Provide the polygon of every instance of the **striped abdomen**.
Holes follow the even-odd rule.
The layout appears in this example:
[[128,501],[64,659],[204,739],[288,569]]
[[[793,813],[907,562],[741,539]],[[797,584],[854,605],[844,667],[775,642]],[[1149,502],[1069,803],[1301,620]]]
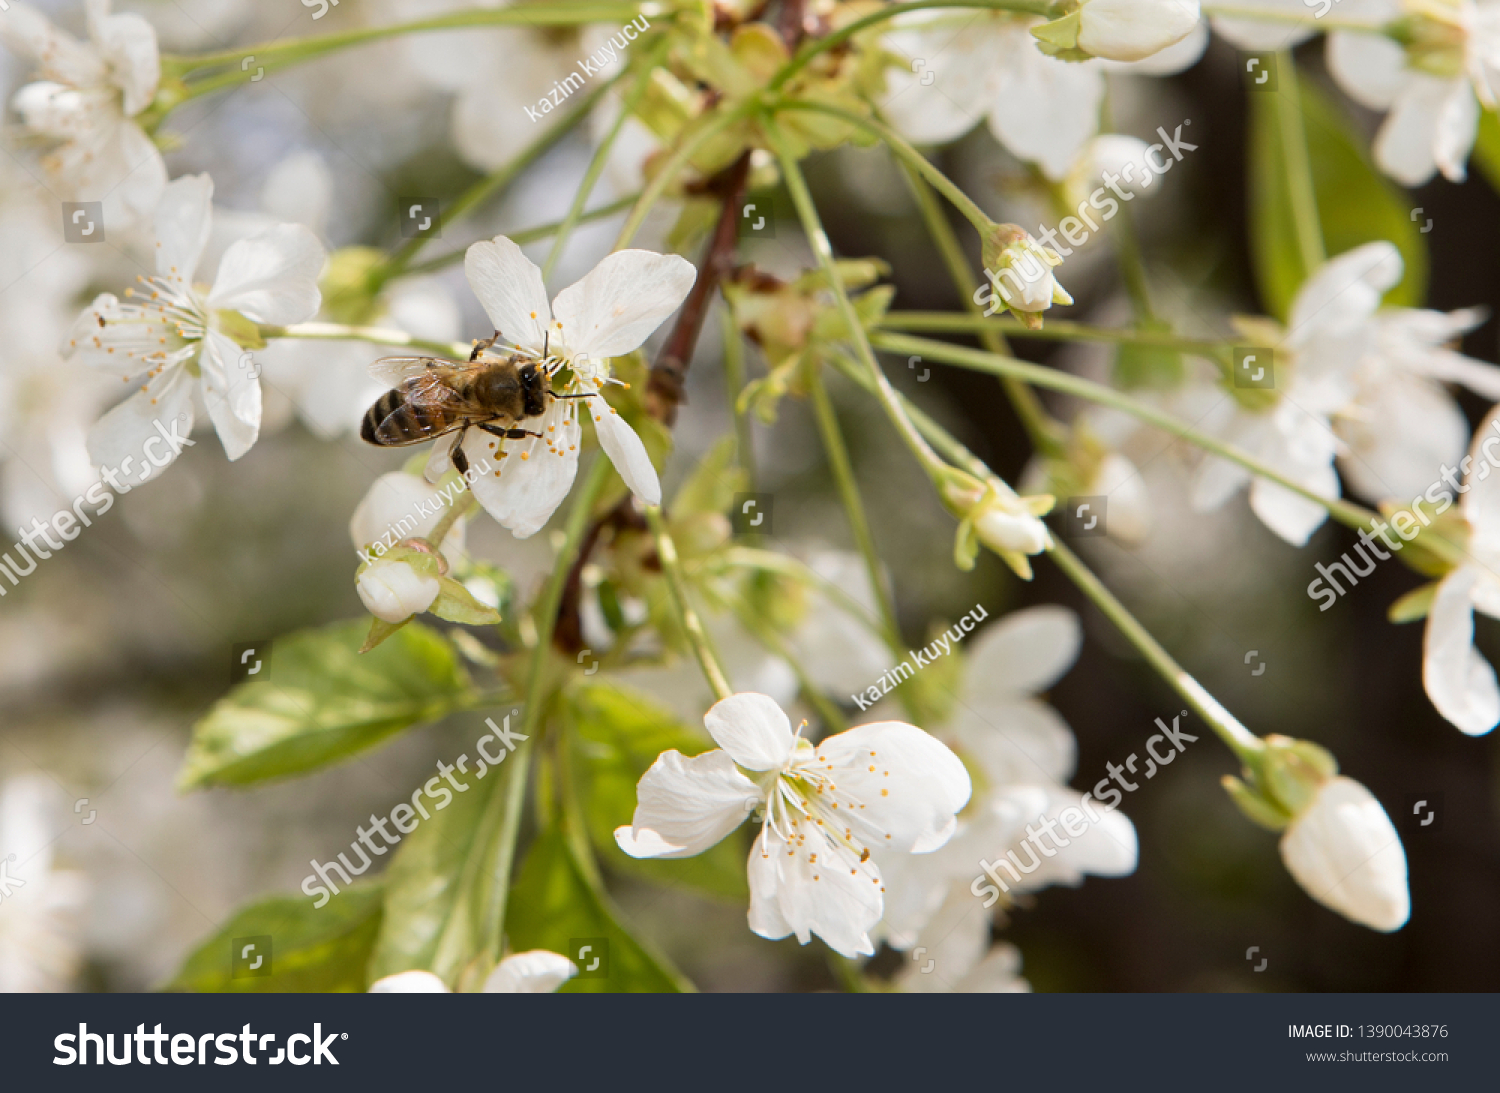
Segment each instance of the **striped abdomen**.
[[404,383],[402,387],[385,392],[368,410],[361,424],[361,438],[370,444],[382,446],[402,446],[421,442],[449,431],[462,422],[446,406],[408,401]]

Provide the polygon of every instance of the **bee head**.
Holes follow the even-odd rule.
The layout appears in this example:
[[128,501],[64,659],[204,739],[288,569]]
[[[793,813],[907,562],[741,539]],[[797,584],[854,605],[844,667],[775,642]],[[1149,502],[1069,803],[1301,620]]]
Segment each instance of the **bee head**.
[[529,417],[542,415],[546,407],[546,396],[550,389],[550,375],[535,363],[529,362],[520,367],[519,374],[521,381],[524,415]]

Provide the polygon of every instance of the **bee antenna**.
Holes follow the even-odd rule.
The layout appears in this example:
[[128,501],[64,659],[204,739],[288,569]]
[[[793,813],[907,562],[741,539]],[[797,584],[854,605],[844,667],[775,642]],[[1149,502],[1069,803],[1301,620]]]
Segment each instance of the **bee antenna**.
[[546,330],[544,333],[544,348],[543,357],[545,358],[549,356],[550,339],[550,330]]

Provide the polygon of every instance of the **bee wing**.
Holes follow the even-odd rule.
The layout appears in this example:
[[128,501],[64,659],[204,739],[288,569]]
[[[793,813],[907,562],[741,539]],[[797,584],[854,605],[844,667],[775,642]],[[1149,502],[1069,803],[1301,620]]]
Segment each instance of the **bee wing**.
[[434,357],[420,357],[386,357],[373,362],[369,367],[370,375],[393,389],[399,387],[408,380],[440,372],[451,374],[457,363]]

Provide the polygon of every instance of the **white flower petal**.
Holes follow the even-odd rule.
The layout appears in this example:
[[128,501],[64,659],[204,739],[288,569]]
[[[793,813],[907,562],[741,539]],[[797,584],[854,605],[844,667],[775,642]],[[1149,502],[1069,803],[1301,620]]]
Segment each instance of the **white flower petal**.
[[729,754],[717,749],[689,758],[674,750],[663,752],[641,778],[637,787],[638,803],[630,826],[616,829],[616,841],[626,854],[639,858],[679,858],[698,854],[718,843],[745,820],[764,799],[760,789],[737,769]]
[[564,956],[544,950],[533,950],[527,952],[514,954],[503,959],[484,981],[483,993],[551,993],[579,972],[577,967]]
[[1075,663],[1082,641],[1081,626],[1075,613],[1068,608],[1050,605],[1017,611],[985,628],[969,647],[965,676],[967,700],[972,705],[1003,704],[1014,698],[1038,693],[1052,686]]
[[276,325],[287,325],[307,320],[318,312],[322,300],[318,285],[327,254],[315,235],[304,226],[281,224],[231,245],[222,258],[208,301],[210,308],[236,310],[255,321]]
[[989,114],[989,126],[993,134],[1018,158],[1038,163],[1050,179],[1063,179],[1084,147],[1097,131],[1099,110],[1104,96],[1104,75],[1098,62],[1067,63],[1040,53],[1025,26],[1017,25],[1011,32],[1013,39],[1004,58],[996,58],[996,95]]
[[[566,496],[576,475],[581,428],[564,403],[554,401],[540,419],[526,425],[544,436],[500,441],[476,429],[471,429],[463,445],[472,470],[486,466],[490,469],[473,475],[471,487],[476,497],[491,516],[518,538],[528,538],[544,526]],[[497,454],[501,449],[507,454],[502,458]]]
[[995,50],[1004,48],[1009,35],[996,35],[994,22],[981,16],[967,19],[962,23],[947,18],[932,29],[913,28],[895,31],[882,41],[883,47],[906,62],[886,72],[886,95],[881,105],[892,125],[916,144],[945,143],[965,134],[984,118],[994,100]]
[[106,70],[104,61],[95,49],[56,27],[40,12],[25,3],[11,2],[0,19],[0,43],[13,53],[37,62],[48,79],[57,80],[75,87],[96,86],[103,82]]
[[776,938],[792,932],[805,945],[815,933],[837,952],[847,957],[873,954],[874,948],[868,933],[880,920],[882,905],[879,871],[869,861],[861,865],[847,850],[828,841],[815,825],[803,824],[805,840],[792,847],[767,825],[751,850],[749,870],[751,901],[748,916],[751,929],[762,936]]
[[1460,500],[1461,509],[1472,530],[1472,547],[1490,553],[1500,553],[1500,476],[1486,451],[1500,457],[1500,443],[1492,439],[1500,433],[1500,406],[1496,406],[1488,413],[1475,432],[1470,446],[1471,468],[1466,479],[1467,491]]
[[[378,542],[384,549],[394,542],[409,537],[425,537],[447,516],[449,505],[462,497],[463,483],[456,482],[439,490],[418,476],[401,472],[391,472],[377,478],[357,507],[350,521],[351,539],[356,549],[362,551]],[[450,529],[443,541],[441,549],[451,564],[458,561],[464,554],[465,519],[461,517]]]
[[1467,735],[1488,734],[1500,721],[1500,691],[1493,668],[1473,646],[1473,588],[1484,577],[1477,566],[1465,565],[1453,571],[1441,582],[1428,614],[1424,636],[1423,681],[1427,694],[1439,713]]
[[611,253],[577,283],[561,291],[554,302],[554,315],[570,353],[597,363],[628,353],[638,348],[655,329],[684,302],[696,279],[696,268],[682,257],[639,250],[627,250]]
[[1458,464],[1468,442],[1468,420],[1451,396],[1438,385],[1407,373],[1396,373],[1370,385],[1361,395],[1357,414],[1339,421],[1339,434],[1350,448],[1340,461],[1340,470],[1349,487],[1371,501],[1400,499],[1404,502],[1421,495],[1433,481],[1438,481],[1441,466]]
[[519,246],[505,236],[496,236],[493,240],[477,242],[469,247],[465,259],[465,271],[472,290],[497,330],[512,344],[539,351],[544,347],[545,332],[550,324],[551,314],[540,269],[524,256]]
[[159,275],[179,280],[189,287],[193,284],[200,258],[209,238],[212,225],[212,200],[214,185],[210,175],[204,174],[180,177],[167,185],[155,214],[155,227],[157,243],[156,268]]
[[781,770],[796,745],[787,716],[779,705],[767,695],[746,692],[733,695],[716,703],[704,716],[705,727],[718,745],[741,767],[755,771]]
[[122,91],[124,112],[133,117],[148,107],[155,97],[160,76],[160,65],[155,31],[145,19],[135,13],[97,14],[91,9],[89,21],[91,35],[110,70],[112,80]]
[[1462,80],[1449,80],[1414,72],[1400,93],[1377,135],[1373,148],[1377,165],[1395,180],[1408,187],[1419,186],[1430,180],[1438,170],[1437,139],[1441,129],[1441,119],[1449,96],[1456,85],[1469,95],[1467,87]]
[[823,740],[815,749],[821,771],[826,763],[834,768],[828,772],[840,796],[857,801],[861,807],[852,811],[851,824],[873,850],[926,853],[944,845],[956,828],[956,815],[968,802],[972,788],[968,772],[955,754],[936,738],[914,726],[899,722],[880,722],[851,729]]
[[1386,933],[1400,928],[1408,921],[1410,910],[1406,861],[1401,841],[1383,808],[1364,786],[1342,775],[1323,784],[1310,806],[1288,826],[1279,846],[1286,868],[1309,895],[1353,921]]
[[205,333],[199,358],[204,401],[230,461],[234,461],[245,455],[258,439],[262,410],[261,388],[251,354],[223,334],[211,330]]
[[414,969],[387,976],[375,981],[369,988],[369,993],[451,993],[443,980],[430,971]]
[[159,458],[169,460],[164,465],[145,470],[146,461],[143,457],[143,445],[150,437],[160,435],[157,422],[170,433],[175,418],[177,435],[185,437],[191,432],[193,422],[192,379],[183,368],[170,368],[147,383],[147,390],[137,392],[100,418],[88,432],[88,451],[95,466],[116,470],[132,486],[158,477],[174,457],[171,444],[156,445]]
[[1008,699],[1000,701],[960,705],[953,717],[952,728],[965,754],[978,763],[984,776],[992,784],[1066,781],[1072,774],[1076,760],[1076,744],[1073,734],[1060,714],[1048,704],[1032,699]]
[[1375,110],[1383,110],[1390,107],[1406,84],[1408,76],[1406,51],[1402,46],[1384,35],[1337,30],[1329,33],[1326,49],[1326,60],[1334,79],[1343,90],[1362,105]]
[[1404,264],[1399,250],[1390,243],[1381,239],[1350,250],[1325,263],[1297,292],[1290,311],[1288,343],[1297,345],[1319,331],[1339,332],[1366,323],[1379,307],[1382,295],[1401,280]]
[[587,400],[599,442],[628,488],[647,505],[660,505],[662,496],[659,478],[642,441],[629,424],[600,395]]

